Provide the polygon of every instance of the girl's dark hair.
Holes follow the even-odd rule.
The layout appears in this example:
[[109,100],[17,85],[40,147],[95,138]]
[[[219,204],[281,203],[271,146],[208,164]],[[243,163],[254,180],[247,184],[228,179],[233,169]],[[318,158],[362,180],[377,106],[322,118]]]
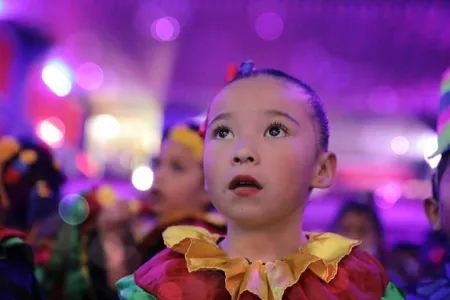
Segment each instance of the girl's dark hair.
[[242,65],[237,74],[234,78],[225,85],[227,85],[245,78],[248,78],[262,76],[267,76],[291,83],[303,89],[309,97],[308,100],[312,110],[312,116],[315,120],[315,126],[319,136],[319,144],[323,151],[328,151],[330,133],[329,130],[329,120],[322,101],[315,91],[311,87],[295,77],[276,69],[253,69],[253,64],[248,69],[242,67],[247,63],[252,64],[251,62],[247,62]]
[[450,164],[450,150],[447,150],[447,151],[443,153],[435,172],[432,177],[432,190],[433,198],[439,201],[439,191],[442,178],[445,172]]

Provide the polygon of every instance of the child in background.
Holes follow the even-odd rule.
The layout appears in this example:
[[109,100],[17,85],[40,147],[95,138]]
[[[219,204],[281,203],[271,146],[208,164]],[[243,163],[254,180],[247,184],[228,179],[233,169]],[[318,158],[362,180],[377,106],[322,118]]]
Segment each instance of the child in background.
[[385,263],[386,259],[384,240],[384,234],[383,227],[377,213],[376,208],[371,204],[372,196],[370,193],[366,199],[352,199],[344,203],[338,212],[332,226],[332,231],[349,238],[361,240],[360,248],[377,258],[380,262]]
[[432,178],[433,197],[425,200],[424,205],[425,212],[432,226],[433,230],[443,233],[446,239],[446,248],[441,248],[442,252],[437,262],[442,266],[440,274],[434,274],[424,282],[418,285],[415,295],[408,296],[408,299],[425,299],[442,300],[450,298],[450,252],[448,243],[450,236],[450,158],[450,68],[443,74],[443,80],[441,86],[442,95],[440,101],[437,130],[439,135],[438,142],[438,149],[432,156],[442,155],[440,161]]
[[211,211],[209,198],[204,188],[204,181],[202,161],[204,142],[199,133],[199,126],[192,122],[183,124],[178,124],[169,129],[163,138],[160,155],[153,160],[152,167],[154,174],[154,181],[149,195],[148,202],[155,217],[146,219],[145,226],[134,226],[143,228],[145,235],[136,237],[139,242],[140,251],[145,262],[165,248],[162,234],[166,228],[175,225],[193,225],[202,227],[213,233],[224,234],[226,229],[224,218],[218,214]]
[[13,137],[5,136],[0,139],[0,161],[1,171],[0,178],[2,198],[1,202],[3,219],[2,224],[7,227],[14,228],[30,234],[28,240],[33,241],[35,235],[38,231],[41,223],[58,210],[58,205],[60,198],[60,189],[67,179],[60,169],[60,165],[54,158],[48,147],[31,139],[17,139]]
[[238,69],[234,67],[235,76],[212,101],[207,116],[203,162],[207,189],[214,207],[227,218],[227,235],[222,237],[193,226],[176,226],[168,228],[163,235],[167,248],[130,275],[117,283],[122,299],[244,300],[359,299],[404,299],[401,293],[389,280],[383,268],[375,258],[357,248],[360,242],[329,233],[302,232],[303,211],[311,190],[328,188],[332,183],[336,167],[336,156],[328,150],[329,129],[326,113],[316,93],[308,86],[297,79],[278,70],[254,70],[252,62],[246,62]]
[[[34,261],[32,247],[24,240],[32,240],[41,223],[57,210],[60,186],[65,182],[65,176],[60,172],[58,163],[55,162],[52,155],[47,147],[28,139],[17,139],[13,137],[5,136],[0,138],[0,299],[9,300],[42,299],[40,288],[34,275]],[[10,228],[20,229],[25,232],[18,231]],[[27,237],[28,232],[31,236]]]
[[[63,203],[60,208],[60,215],[56,216],[43,227],[38,238],[39,244],[37,251],[37,275],[47,299],[58,300],[76,300],[117,299],[117,294],[114,284],[120,277],[135,269],[140,261],[131,232],[130,221],[134,213],[138,213],[141,208],[138,203],[133,203],[119,200],[113,188],[107,185],[99,185]],[[125,248],[128,255],[123,254]]]

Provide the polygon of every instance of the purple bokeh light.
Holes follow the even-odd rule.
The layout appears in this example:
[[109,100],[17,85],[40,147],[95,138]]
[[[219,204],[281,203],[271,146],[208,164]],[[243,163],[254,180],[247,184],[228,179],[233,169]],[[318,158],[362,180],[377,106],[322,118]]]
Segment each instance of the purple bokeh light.
[[180,32],[180,27],[179,23],[175,18],[167,16],[156,20],[152,23],[151,29],[152,35],[156,40],[163,41],[171,41],[175,40],[178,36]]
[[255,28],[257,33],[262,39],[266,40],[271,41],[275,40],[279,38],[283,32],[284,28],[284,23],[281,17],[277,14],[272,12],[267,12],[269,13],[264,13],[258,16],[255,23]]

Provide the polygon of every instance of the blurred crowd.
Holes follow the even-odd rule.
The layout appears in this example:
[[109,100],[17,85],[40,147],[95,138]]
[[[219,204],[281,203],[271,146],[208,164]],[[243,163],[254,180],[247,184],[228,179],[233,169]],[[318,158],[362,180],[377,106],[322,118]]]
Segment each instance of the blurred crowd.
[[[173,225],[192,225],[201,226],[215,233],[226,234],[225,219],[212,208],[204,189],[201,156],[203,150],[202,139],[198,134],[199,126],[193,123],[173,126],[164,137],[160,155],[152,160],[155,181],[149,192],[141,199],[119,199],[113,187],[101,184],[61,202],[61,187],[67,180],[60,165],[54,158],[47,146],[37,141],[6,136],[0,138],[1,194],[1,225],[0,238],[17,235],[16,230],[23,232],[18,236],[31,245],[34,253],[34,261],[29,261],[30,265],[35,265],[35,276],[47,299],[118,299],[115,283],[122,277],[132,272],[141,264],[165,248],[162,236],[163,230]],[[378,258],[388,271],[392,281],[406,291],[414,290],[420,280],[438,277],[445,273],[446,239],[441,226],[433,226],[435,230],[424,236],[421,245],[399,243],[388,249],[385,243],[383,226],[377,212],[372,193],[355,195],[344,201],[334,220],[329,225],[329,231],[362,241],[361,248]],[[18,273],[18,278],[23,270],[0,263],[1,274]],[[424,202],[432,225],[438,208],[430,206],[432,202]],[[5,288],[18,293],[21,285],[28,286],[28,282],[18,280]]]

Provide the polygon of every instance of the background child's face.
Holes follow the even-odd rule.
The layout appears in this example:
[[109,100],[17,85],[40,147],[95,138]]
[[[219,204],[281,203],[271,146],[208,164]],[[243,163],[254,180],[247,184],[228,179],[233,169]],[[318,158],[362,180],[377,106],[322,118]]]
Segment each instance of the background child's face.
[[155,212],[160,213],[164,213],[173,210],[190,210],[202,209],[208,202],[206,193],[203,187],[203,171],[200,162],[194,158],[191,152],[186,146],[181,143],[172,141],[169,139],[163,142],[160,156],[154,159],[153,165],[154,175],[154,182],[150,194],[150,201]]
[[374,255],[378,255],[377,251],[378,251],[380,241],[376,231],[375,225],[371,222],[365,214],[356,212],[349,212],[344,214],[337,224],[336,228],[336,232],[340,234],[349,238],[360,240],[362,241],[361,248],[366,251]]
[[[208,117],[209,122],[205,138],[204,164],[206,183],[210,197],[215,207],[229,219],[254,225],[261,222],[266,223],[284,218],[303,209],[304,205],[300,199],[306,199],[312,186],[317,178],[319,160],[317,138],[309,112],[305,92],[295,85],[265,76],[243,79],[232,84],[223,89],[212,102]],[[239,196],[229,189],[230,182],[236,175],[249,175],[256,179],[263,187],[258,193],[248,197]],[[236,158],[240,159],[240,163],[236,163]]]

